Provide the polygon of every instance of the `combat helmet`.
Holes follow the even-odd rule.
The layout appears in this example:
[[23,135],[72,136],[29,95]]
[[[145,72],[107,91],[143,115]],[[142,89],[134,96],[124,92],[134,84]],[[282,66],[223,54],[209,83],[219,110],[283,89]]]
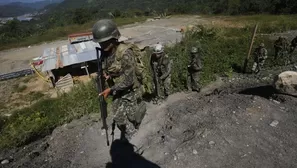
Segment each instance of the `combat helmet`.
[[97,21],[94,25],[92,31],[93,37],[93,41],[98,43],[106,41],[112,39],[112,38],[119,39],[121,35],[117,27],[116,23],[109,19],[104,19]]
[[153,53],[154,52],[155,54],[159,54],[164,52],[164,46],[163,45],[158,43],[158,44],[155,45]]
[[197,53],[198,51],[197,47],[192,47],[191,49],[191,53]]

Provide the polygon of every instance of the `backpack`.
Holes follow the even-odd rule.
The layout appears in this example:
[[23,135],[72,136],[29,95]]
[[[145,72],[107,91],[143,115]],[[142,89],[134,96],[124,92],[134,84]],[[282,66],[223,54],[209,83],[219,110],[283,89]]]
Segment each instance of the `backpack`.
[[120,43],[117,50],[116,57],[117,60],[121,60],[124,54],[127,49],[131,49],[133,52],[134,57],[135,55],[135,65],[136,63],[135,70],[136,76],[138,81],[142,87],[142,91],[143,95],[151,95],[153,92],[153,79],[151,74],[150,63],[150,57],[148,53],[144,50],[141,50],[137,45],[130,43]]

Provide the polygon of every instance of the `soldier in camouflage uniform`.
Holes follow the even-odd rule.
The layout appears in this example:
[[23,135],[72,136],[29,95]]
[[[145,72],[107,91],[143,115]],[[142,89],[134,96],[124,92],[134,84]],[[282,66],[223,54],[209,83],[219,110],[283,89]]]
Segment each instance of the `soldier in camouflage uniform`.
[[278,58],[284,59],[286,64],[289,62],[289,55],[288,55],[290,48],[290,44],[286,37],[282,36],[280,36],[278,40],[275,41],[274,45],[275,51],[275,55],[274,59],[276,60]]
[[297,36],[291,41],[290,54],[294,52],[294,51],[297,46]]
[[[93,34],[94,41],[99,43],[102,50],[101,54],[104,58],[104,61],[102,63],[102,68],[104,72],[104,76],[109,86],[106,90],[99,94],[99,96],[104,96],[105,98],[112,93],[113,99],[112,109],[114,113],[114,122],[121,131],[121,138],[125,138],[125,134],[129,131],[133,130],[138,128],[145,114],[146,110],[146,105],[142,98],[141,84],[138,82],[135,71],[136,62],[135,64],[134,54],[131,49],[125,49],[125,44],[118,41],[121,35],[115,23],[112,20],[104,19],[95,23],[92,30]],[[127,122],[129,120],[133,124],[134,128]]]
[[[156,96],[159,98],[167,98],[170,93],[171,85],[171,78],[172,64],[173,64],[172,60],[170,60],[167,54],[165,54],[164,50],[164,46],[160,44],[156,44],[155,48],[154,46],[154,51],[151,57],[151,63],[154,75],[155,82]],[[160,94],[160,90],[163,90],[162,94],[161,92]]]
[[261,43],[258,48],[255,49],[254,54],[254,63],[252,69],[253,73],[258,73],[262,69],[266,59],[267,59],[267,49],[266,51],[264,43]]
[[194,91],[200,92],[200,88],[199,81],[200,72],[202,69],[202,65],[200,56],[196,47],[192,47],[191,51],[190,60],[191,60],[189,65],[188,66],[188,78],[187,82],[188,86],[188,90],[191,91],[191,90]]

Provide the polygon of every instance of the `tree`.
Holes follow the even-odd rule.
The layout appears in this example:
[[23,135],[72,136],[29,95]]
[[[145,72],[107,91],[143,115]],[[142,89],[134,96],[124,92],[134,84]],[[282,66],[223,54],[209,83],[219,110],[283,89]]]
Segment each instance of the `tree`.
[[88,9],[84,8],[79,8],[74,10],[73,22],[76,24],[83,24],[87,22],[91,19],[91,15]]

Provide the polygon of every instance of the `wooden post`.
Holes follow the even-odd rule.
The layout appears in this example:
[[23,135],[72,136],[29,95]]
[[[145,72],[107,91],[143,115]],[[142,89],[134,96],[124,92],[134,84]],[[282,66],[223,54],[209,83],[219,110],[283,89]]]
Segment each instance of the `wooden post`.
[[255,36],[256,36],[257,29],[258,27],[258,23],[257,23],[254,28],[253,34],[250,45],[248,54],[246,58],[244,63],[243,72],[246,73],[247,63],[248,65],[248,60],[249,60],[253,45]]

